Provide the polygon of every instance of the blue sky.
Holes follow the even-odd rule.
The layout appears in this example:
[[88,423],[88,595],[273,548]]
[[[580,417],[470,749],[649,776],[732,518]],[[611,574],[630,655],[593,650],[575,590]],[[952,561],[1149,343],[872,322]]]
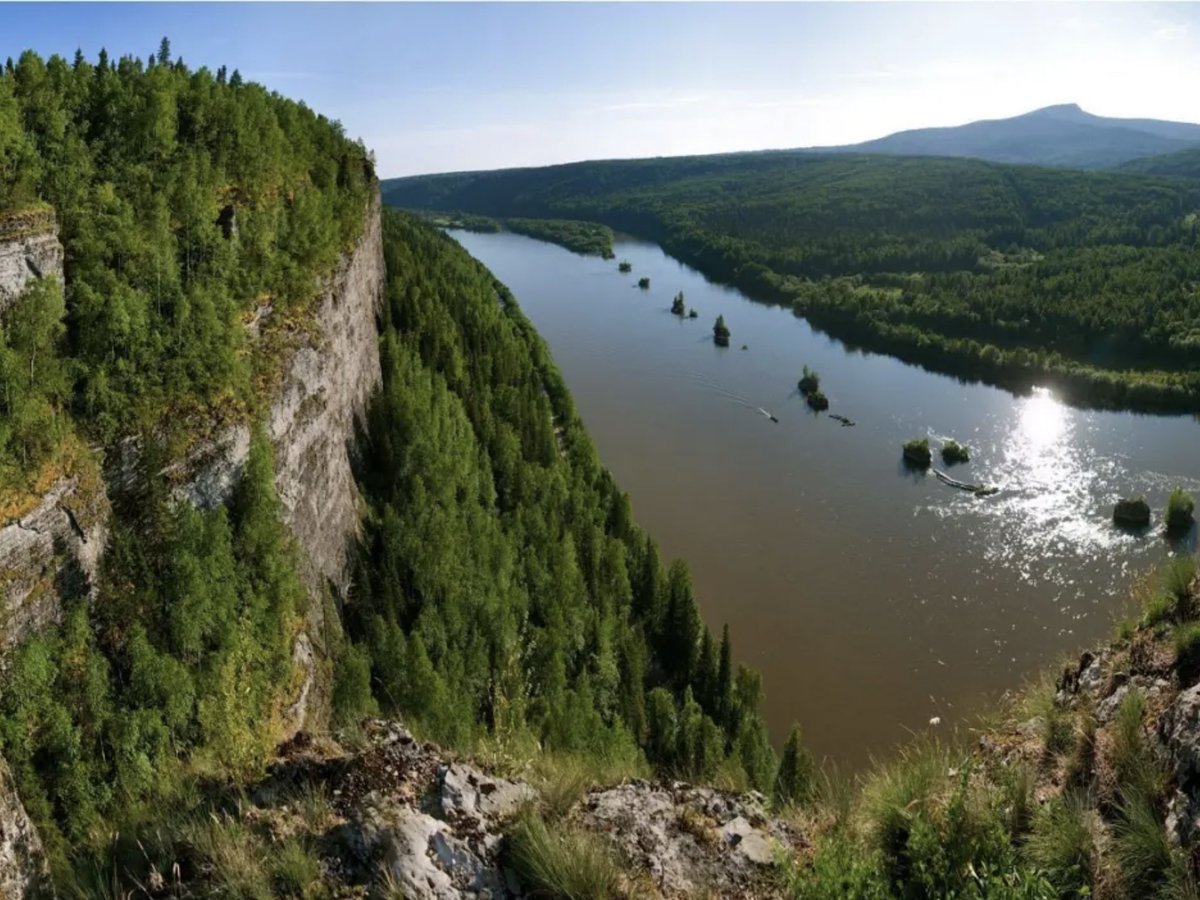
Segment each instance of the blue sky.
[[683,154],[852,142],[907,128],[1011,115],[1051,103],[1076,102],[1096,114],[1200,120],[1200,7],[1180,4],[634,4],[115,4],[1,5],[0,57],[31,49],[70,56],[78,46],[92,59],[102,45],[113,55],[147,55],[169,34],[176,55],[195,66],[223,64],[338,119],[376,151],[381,175],[542,164],[580,159]]

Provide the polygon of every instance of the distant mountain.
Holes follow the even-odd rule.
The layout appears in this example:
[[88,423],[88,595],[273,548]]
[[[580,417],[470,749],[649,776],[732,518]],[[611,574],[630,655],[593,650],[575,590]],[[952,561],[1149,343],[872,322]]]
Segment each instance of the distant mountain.
[[857,144],[812,149],[827,152],[848,152],[899,155],[970,157],[1005,163],[1020,163],[1072,168],[1112,168],[1139,158],[1163,155],[1194,147],[1200,147],[1200,124],[1144,119],[1128,119],[1097,116],[1082,110],[1077,104],[1063,104],[1044,108],[1007,119],[984,120],[953,127],[925,128],[899,132],[877,139]]

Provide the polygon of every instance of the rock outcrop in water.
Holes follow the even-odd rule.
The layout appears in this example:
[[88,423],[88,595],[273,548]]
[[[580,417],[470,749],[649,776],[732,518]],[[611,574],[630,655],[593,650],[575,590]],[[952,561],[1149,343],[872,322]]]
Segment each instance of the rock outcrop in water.
[[1130,528],[1141,528],[1149,525],[1151,517],[1151,509],[1143,497],[1128,499],[1122,499],[1117,502],[1114,508],[1113,517],[1114,523],[1120,526]]

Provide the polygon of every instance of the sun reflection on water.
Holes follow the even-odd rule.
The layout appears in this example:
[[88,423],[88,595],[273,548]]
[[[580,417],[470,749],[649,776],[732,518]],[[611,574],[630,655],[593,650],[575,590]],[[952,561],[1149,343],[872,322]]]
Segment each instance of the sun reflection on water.
[[1025,445],[1026,450],[1042,451],[1052,447],[1059,441],[1067,427],[1066,409],[1047,389],[1035,387],[1033,395],[1021,403],[1018,419],[1017,436]]

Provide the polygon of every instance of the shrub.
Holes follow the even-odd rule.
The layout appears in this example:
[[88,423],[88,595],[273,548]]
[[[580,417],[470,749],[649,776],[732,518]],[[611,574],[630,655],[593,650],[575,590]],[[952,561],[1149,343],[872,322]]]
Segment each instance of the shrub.
[[810,752],[803,745],[800,726],[794,723],[784,748],[775,779],[774,792],[775,804],[783,806],[806,802],[813,796],[815,768]]
[[1086,797],[1076,792],[1069,792],[1048,801],[1035,815],[1031,832],[1024,846],[1025,855],[1033,865],[1046,873],[1063,896],[1083,896],[1094,879],[1097,861],[1097,850],[1090,821],[1091,809]]
[[944,443],[941,452],[943,461],[948,464],[964,463],[969,461],[970,456],[968,448],[951,439]]
[[1181,626],[1176,630],[1174,640],[1176,655],[1176,668],[1181,684],[1188,685],[1195,681],[1200,675],[1200,623],[1192,622]]
[[1113,856],[1117,863],[1121,883],[1126,897],[1154,897],[1171,896],[1170,883],[1182,880],[1181,864],[1160,821],[1152,798],[1138,795],[1125,798],[1121,805],[1117,822],[1113,826]]
[[1147,742],[1143,729],[1145,698],[1139,690],[1130,689],[1120,704],[1112,732],[1111,758],[1116,779],[1117,790],[1123,805],[1128,805],[1142,797],[1153,805],[1163,792],[1167,781],[1166,776],[1153,750]]
[[817,389],[806,395],[806,401],[809,407],[816,411],[823,411],[829,408],[829,402],[825,394],[821,390]]
[[560,825],[552,832],[541,818],[529,814],[520,819],[508,837],[507,859],[523,885],[538,896],[563,900],[608,900],[617,895],[621,879],[620,868],[613,852],[599,837],[580,830]]
[[881,869],[877,854],[869,852],[856,841],[850,829],[838,828],[818,842],[810,866],[801,869],[789,860],[781,865],[781,880],[787,895],[798,900],[889,900],[894,896]]
[[723,315],[718,315],[713,328],[713,335],[714,343],[719,346],[728,346],[731,333],[725,322]]
[[932,460],[928,438],[915,438],[906,442],[903,446],[903,456],[906,461],[919,467],[925,468],[931,465]]
[[688,319],[694,319],[698,318],[698,312],[693,308],[688,311]]
[[820,386],[820,377],[817,372],[804,365],[802,371],[802,375],[798,383],[798,387],[801,393],[806,396],[818,390]]
[[332,700],[335,721],[341,724],[351,724],[367,716],[377,714],[378,708],[371,692],[371,661],[369,651],[364,647],[359,647],[347,642],[338,657],[335,666]]
[[[683,293],[679,292],[673,299],[671,309],[671,313],[682,318],[686,313],[686,305]],[[648,287],[648,280],[645,286]]]
[[1165,519],[1168,530],[1187,530],[1193,523],[1194,501],[1190,494],[1179,488],[1175,488],[1169,496],[1165,514]]
[[618,268],[619,272],[624,273],[630,273],[632,269],[631,264],[627,261],[624,260],[619,263]]
[[1190,555],[1180,555],[1172,558],[1166,565],[1163,578],[1163,586],[1166,593],[1176,601],[1176,610],[1180,618],[1188,617],[1190,613],[1191,588],[1197,574],[1196,559]]
[[642,276],[644,277],[639,278],[638,287],[644,290],[649,289],[650,285],[650,281],[649,277]]
[[313,898],[324,895],[320,861],[298,838],[294,837],[272,848],[270,852],[270,867],[278,894],[286,897]]

